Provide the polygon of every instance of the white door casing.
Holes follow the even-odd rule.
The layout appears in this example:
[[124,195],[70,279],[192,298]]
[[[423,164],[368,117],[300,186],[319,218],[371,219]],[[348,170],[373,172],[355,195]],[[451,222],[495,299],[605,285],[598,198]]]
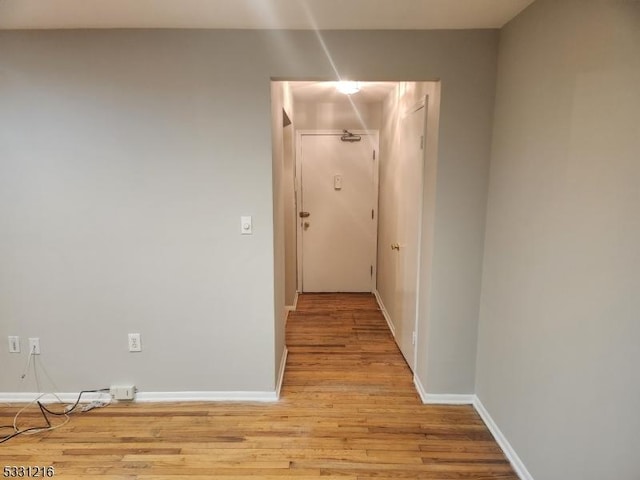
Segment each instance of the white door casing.
[[298,217],[299,290],[306,292],[372,292],[375,288],[377,229],[378,132],[364,131],[352,131],[362,137],[360,142],[341,142],[342,131],[299,131],[297,137],[297,187],[299,212],[308,212],[308,217]]

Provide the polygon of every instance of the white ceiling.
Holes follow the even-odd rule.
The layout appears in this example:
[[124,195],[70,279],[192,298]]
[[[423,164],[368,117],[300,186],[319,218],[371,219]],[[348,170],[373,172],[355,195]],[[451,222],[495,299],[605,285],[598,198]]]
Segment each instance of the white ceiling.
[[179,28],[280,29],[434,29],[500,28],[534,0],[0,0],[0,29],[130,28]]

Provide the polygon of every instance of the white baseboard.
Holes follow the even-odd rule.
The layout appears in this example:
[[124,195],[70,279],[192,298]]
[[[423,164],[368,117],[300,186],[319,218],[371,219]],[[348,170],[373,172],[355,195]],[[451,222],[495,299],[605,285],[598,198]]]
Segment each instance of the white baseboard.
[[297,305],[299,297],[299,293],[297,290],[294,297],[293,311],[297,309]]
[[474,395],[475,399],[474,400],[473,405],[476,410],[502,450],[521,480],[534,480],[532,475],[531,475],[522,461],[519,457],[514,449],[499,428],[478,397]]
[[[41,403],[46,404],[59,402],[60,400],[64,403],[75,403],[77,400],[80,392],[72,393],[55,393],[56,396],[50,393],[45,394],[36,392],[0,392],[0,403],[30,403],[39,399]],[[109,393],[110,392],[105,392],[101,393],[84,393],[81,398],[81,403],[89,403],[95,400],[104,400]]]
[[285,310],[288,311],[294,311],[297,309],[297,305],[299,293],[297,292],[296,291],[294,298],[293,305],[285,305]]
[[[135,402],[204,402],[227,401],[269,402],[274,402],[278,400],[277,392],[273,391],[179,391],[175,392],[137,392]],[[30,403],[37,399],[41,394],[32,392],[16,393],[0,393],[0,403]],[[80,392],[76,393],[55,393],[64,403],[75,403]],[[87,403],[95,400],[104,399],[105,394],[93,393],[87,393],[82,396],[81,403]],[[53,403],[58,402],[58,399],[49,394],[39,400],[43,403]]]
[[455,405],[473,405],[474,403],[475,395],[471,394],[426,394],[422,401],[426,404],[432,404]]
[[296,291],[294,298],[294,300],[293,305],[285,305],[285,326],[288,320],[289,313],[296,310],[297,309],[297,305],[299,293],[297,292]]
[[422,401],[422,402],[426,404],[426,399],[428,395],[425,390],[418,377],[414,374],[413,378],[413,382],[416,389]]
[[276,395],[277,399],[279,399],[285,372],[288,353],[288,349],[285,347],[281,360],[281,361],[276,389]]
[[219,401],[260,402],[274,402],[279,400],[275,391],[180,391],[178,392],[137,392],[135,402],[215,402]]
[[391,332],[394,337],[396,336],[395,328],[381,298],[379,293],[376,288],[373,292],[374,295],[381,311],[388,325]]
[[473,405],[476,397],[472,394],[430,394],[426,392],[417,375],[414,375],[413,380],[416,388],[424,404],[462,405]]

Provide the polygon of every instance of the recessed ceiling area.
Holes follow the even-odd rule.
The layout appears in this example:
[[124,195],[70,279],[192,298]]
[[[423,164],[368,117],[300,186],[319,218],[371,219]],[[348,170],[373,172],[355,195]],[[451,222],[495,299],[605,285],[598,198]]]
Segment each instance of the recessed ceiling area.
[[534,0],[0,0],[0,29],[62,29],[85,28],[203,28],[226,29],[444,29],[500,28],[530,4]]

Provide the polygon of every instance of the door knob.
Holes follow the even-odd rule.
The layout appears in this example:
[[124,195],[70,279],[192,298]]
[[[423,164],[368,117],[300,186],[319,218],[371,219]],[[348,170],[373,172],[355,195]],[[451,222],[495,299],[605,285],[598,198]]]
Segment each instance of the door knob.
[[394,243],[390,245],[392,250],[397,250],[399,251],[400,249],[400,245],[398,243]]
[[310,216],[310,212],[302,211],[298,213],[300,218],[305,218]]

